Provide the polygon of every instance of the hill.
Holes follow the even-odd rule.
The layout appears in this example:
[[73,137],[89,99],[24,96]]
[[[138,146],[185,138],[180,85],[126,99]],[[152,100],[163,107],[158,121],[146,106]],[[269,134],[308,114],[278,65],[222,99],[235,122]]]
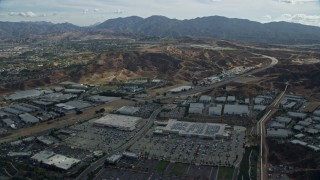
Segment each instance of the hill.
[[137,34],[147,36],[172,37],[180,37],[207,38],[231,40],[253,42],[277,44],[288,44],[311,43],[320,43],[320,27],[307,26],[299,24],[284,22],[275,22],[264,24],[242,19],[234,19],[217,16],[205,17],[188,20],[181,20],[171,19],[161,16],[152,16],[145,19],[135,16],[131,17],[112,19],[99,24],[96,28],[101,30],[105,30],[109,32],[118,33]]
[[170,37],[179,38],[183,37],[213,39],[220,40],[219,39],[236,41],[262,43],[273,44],[311,44],[320,43],[320,27],[308,26],[299,24],[284,22],[274,22],[264,24],[243,19],[235,19],[217,16],[204,17],[187,20],[170,19],[163,16],[152,16],[144,19],[136,16],[131,16],[131,17],[111,19],[95,26],[85,27],[79,27],[68,23],[56,24],[45,22],[0,22],[0,39],[24,38],[36,35],[42,35],[61,34],[69,32],[80,32],[84,35],[82,36],[102,33],[112,34],[131,35],[161,37]]

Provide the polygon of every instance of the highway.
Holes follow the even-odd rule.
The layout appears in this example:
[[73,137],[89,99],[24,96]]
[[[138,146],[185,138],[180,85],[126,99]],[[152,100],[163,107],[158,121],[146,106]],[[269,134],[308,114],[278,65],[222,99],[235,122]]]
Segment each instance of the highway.
[[117,153],[121,153],[124,151],[142,137],[152,126],[157,116],[162,110],[162,108],[158,108],[157,110],[152,113],[147,122],[137,134],[127,142],[119,147],[115,149],[111,152],[102,157],[98,160],[93,163],[82,172],[76,179],[77,180],[83,180],[87,179],[89,173],[94,171],[95,170],[99,167],[103,166],[106,159],[110,156]]
[[266,123],[278,109],[279,105],[287,90],[288,84],[286,84],[286,86],[284,90],[273,102],[267,109],[268,112],[258,121],[257,126],[257,132],[258,136],[260,133],[260,178],[261,180],[268,179],[267,171],[268,169],[268,148],[266,142],[265,144],[266,138],[266,128],[265,130]]
[[[155,111],[152,114],[149,119],[147,124],[130,140],[129,141],[118,148],[114,150],[110,153],[104,156],[97,161],[93,163],[79,175],[76,179],[79,180],[83,180],[87,179],[89,173],[92,172],[99,167],[103,165],[106,159],[111,155],[123,151],[136,142],[147,130],[151,128],[158,114],[161,112],[162,108],[160,108]],[[278,63],[278,60],[275,58],[270,56],[260,55],[271,60],[270,64],[264,67],[257,69],[252,70],[241,75],[229,78],[215,84],[203,87],[198,87],[188,91],[182,93],[176,94],[168,94],[168,95],[161,98],[160,99],[172,98],[173,97],[187,95],[199,93],[204,92],[223,85],[227,84],[236,80],[240,78],[260,72],[272,67]]]
[[197,87],[185,92],[180,93],[176,94],[170,94],[158,99],[165,99],[174,97],[194,94],[204,92],[227,84],[243,77],[244,77],[260,72],[272,67],[278,64],[278,59],[277,59],[273,57],[259,54],[253,53],[252,54],[263,56],[261,57],[267,58],[271,60],[271,63],[264,67],[252,70],[237,76],[232,77],[225,79],[224,80],[213,84],[208,86],[201,87]]

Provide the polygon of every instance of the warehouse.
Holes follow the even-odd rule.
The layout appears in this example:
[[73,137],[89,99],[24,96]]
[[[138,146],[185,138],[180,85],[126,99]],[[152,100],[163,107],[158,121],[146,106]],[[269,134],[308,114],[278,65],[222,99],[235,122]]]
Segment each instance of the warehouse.
[[314,116],[320,117],[320,110],[315,110],[313,113]]
[[288,112],[288,116],[293,117],[291,118],[301,119],[305,119],[307,116],[308,115],[304,113],[294,112]]
[[138,111],[139,113],[140,107],[128,106],[124,106],[120,108],[116,111],[119,113],[125,115],[133,115],[137,113]]
[[183,86],[175,88],[174,88],[168,91],[171,93],[177,93],[190,90],[192,89],[192,86]]
[[22,121],[26,124],[33,124],[39,122],[39,119],[32,115],[28,113],[23,113],[25,114],[20,114],[19,117],[21,120]]
[[221,116],[222,114],[222,110],[223,106],[222,105],[218,105],[215,107],[210,107],[209,110],[209,115],[216,116]]
[[212,97],[211,96],[203,95],[202,95],[199,100],[199,102],[204,103],[210,103],[212,101]]
[[266,108],[266,106],[264,105],[254,105],[253,109],[256,111],[264,111]]
[[46,151],[47,150],[39,152],[38,153],[31,157],[31,159],[36,160],[34,161],[40,162],[46,165],[55,167],[62,170],[68,170],[80,162],[80,160],[74,158],[70,158],[63,155],[52,153],[54,152]]
[[84,101],[77,100],[73,100],[75,101],[69,101],[65,103],[66,105],[74,107],[79,110],[87,109],[88,108],[93,106],[89,103]]
[[189,114],[201,114],[203,113],[204,105],[205,104],[199,103],[190,103],[189,112]]
[[111,114],[107,114],[106,116],[102,117],[99,119],[94,121],[94,125],[98,126],[115,128],[121,130],[127,131],[131,131],[135,129],[137,125],[141,120],[141,118],[137,117],[127,116],[123,115]]
[[307,126],[311,125],[311,123],[306,121],[299,121],[298,124],[299,125],[307,127]]
[[171,119],[168,122],[167,126],[163,128],[162,129],[164,133],[171,133],[178,134],[182,136],[194,136],[204,138],[214,138],[212,139],[219,138],[225,138],[229,137],[229,132],[225,131],[226,125],[227,124],[207,123],[198,123],[179,121]]
[[85,98],[89,101],[98,103],[102,103],[109,102],[120,99],[119,97],[111,97],[103,96],[95,95],[93,96],[92,96]]
[[287,103],[282,106],[286,109],[291,109],[298,103],[296,102],[289,102],[291,103]]
[[232,105],[226,104],[224,107],[224,114],[227,115],[247,115],[249,114],[249,110],[247,105]]
[[56,104],[54,108],[56,112],[57,111],[61,113],[67,114],[71,114],[76,112],[76,108],[72,106],[62,103],[58,104]]
[[22,99],[33,98],[38,97],[44,94],[42,93],[44,92],[37,90],[25,90],[27,91],[23,91],[15,92],[15,93],[8,96],[4,98],[5,100],[9,101],[13,101]]
[[282,123],[286,125],[290,124],[292,120],[292,119],[288,117],[279,116],[275,118],[276,121],[280,123]]
[[228,96],[227,99],[228,104],[229,103],[233,103],[236,102],[236,97],[234,96]]
[[216,103],[225,103],[227,99],[226,97],[216,97],[215,100]]
[[285,124],[280,123],[276,122],[271,122],[269,126],[271,128],[278,129],[285,128]]
[[291,136],[292,134],[292,132],[288,130],[284,129],[267,129],[267,135],[268,137],[277,138],[287,138]]

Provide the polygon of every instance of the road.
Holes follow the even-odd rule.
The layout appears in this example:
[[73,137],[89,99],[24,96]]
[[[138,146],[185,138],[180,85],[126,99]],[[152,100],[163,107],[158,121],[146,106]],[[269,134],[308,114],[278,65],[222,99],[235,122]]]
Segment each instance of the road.
[[[267,113],[258,121],[257,126],[257,133],[260,134],[260,179],[263,180],[265,179],[266,180],[268,179],[268,172],[267,174],[268,168],[268,147],[266,141],[266,123],[272,116],[277,111],[282,99],[284,96],[287,90],[288,84],[286,84],[286,86],[284,90],[273,102],[267,109]],[[260,130],[260,131],[258,130],[259,128]]]
[[261,57],[267,58],[271,60],[271,63],[268,65],[261,68],[252,70],[240,75],[226,79],[223,79],[225,80],[213,84],[208,86],[201,87],[197,87],[188,91],[176,94],[168,94],[165,96],[158,99],[165,99],[174,97],[194,94],[204,92],[227,84],[243,77],[244,77],[260,72],[272,67],[278,64],[278,59],[277,59],[273,57],[259,54],[254,53],[252,54],[263,56]]
[[151,128],[153,124],[156,119],[157,115],[162,111],[162,108],[158,108],[157,110],[152,113],[147,122],[137,134],[127,142],[101,158],[93,163],[80,174],[76,179],[79,180],[83,180],[87,179],[89,173],[92,172],[99,167],[104,165],[105,160],[110,156],[117,153],[124,151],[138,140]]
[[[135,137],[123,145],[118,148],[114,150],[110,153],[101,158],[97,161],[93,163],[86,169],[77,177],[77,180],[85,180],[88,176],[88,174],[104,164],[105,161],[109,156],[118,152],[124,151],[125,149],[137,141],[146,131],[152,127],[152,125],[158,114],[162,110],[161,108],[152,113],[152,114],[149,119],[148,124],[143,127],[136,135]],[[264,67],[247,72],[238,76],[229,78],[222,81],[209,86],[202,87],[198,87],[188,91],[182,93],[176,94],[169,94],[166,96],[159,99],[173,98],[172,97],[187,95],[194,94],[207,91],[220,86],[227,84],[236,80],[240,78],[260,72],[272,67],[278,63],[277,59],[273,57],[262,55],[260,55],[271,60],[270,64]]]

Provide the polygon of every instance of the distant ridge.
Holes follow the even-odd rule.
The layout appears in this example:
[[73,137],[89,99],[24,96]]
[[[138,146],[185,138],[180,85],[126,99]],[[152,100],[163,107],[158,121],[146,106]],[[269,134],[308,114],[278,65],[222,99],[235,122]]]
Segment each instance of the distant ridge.
[[70,32],[78,32],[89,33],[101,32],[119,34],[162,37],[185,37],[200,38],[219,39],[261,43],[282,44],[303,44],[320,43],[320,28],[317,27],[285,22],[275,22],[263,24],[262,23],[241,19],[228,18],[219,16],[204,17],[187,20],[170,19],[163,16],[152,16],[147,18],[143,18],[136,16],[131,16],[131,17],[111,19],[95,26],[85,27],[79,27],[68,23],[56,24],[45,22],[20,22],[16,23],[12,22],[0,22],[0,39],[20,36],[37,35]]

